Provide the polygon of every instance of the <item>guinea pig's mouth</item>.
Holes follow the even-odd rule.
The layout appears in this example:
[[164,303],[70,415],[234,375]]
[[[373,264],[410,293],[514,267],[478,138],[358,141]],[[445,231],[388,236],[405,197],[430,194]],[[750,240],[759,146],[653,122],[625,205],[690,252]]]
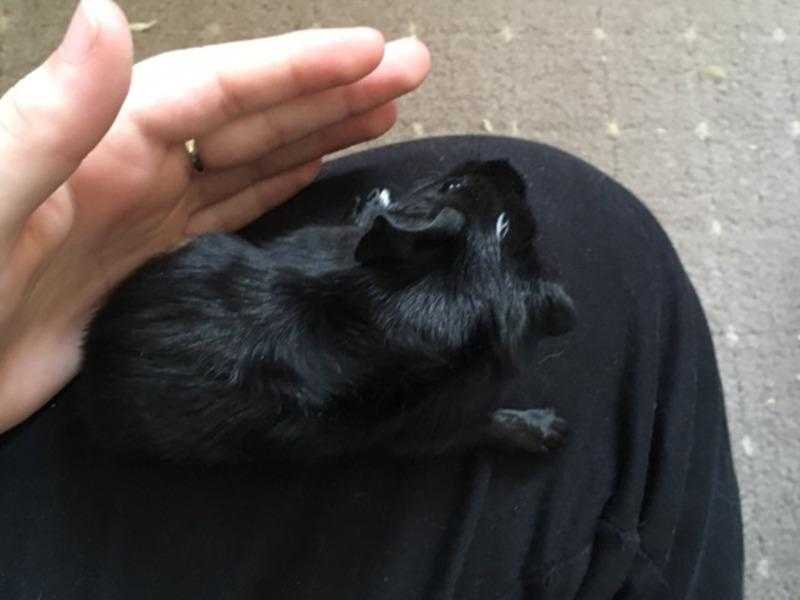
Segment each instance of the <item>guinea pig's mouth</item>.
[[416,218],[434,218],[444,207],[460,208],[463,193],[473,186],[474,182],[469,181],[465,176],[459,177],[446,177],[428,181],[407,192],[387,209],[397,214],[403,214]]
[[420,199],[411,203],[399,204],[390,212],[403,218],[418,220],[432,219],[446,206],[441,203],[435,203],[429,200],[424,199]]

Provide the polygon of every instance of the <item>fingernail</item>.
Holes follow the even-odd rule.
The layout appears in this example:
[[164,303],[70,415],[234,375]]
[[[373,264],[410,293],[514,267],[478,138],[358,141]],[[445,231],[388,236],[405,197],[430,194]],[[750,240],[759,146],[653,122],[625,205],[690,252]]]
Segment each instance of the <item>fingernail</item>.
[[70,62],[81,62],[85,59],[95,42],[98,32],[97,22],[92,14],[96,0],[81,0],[73,16],[60,48],[63,57]]

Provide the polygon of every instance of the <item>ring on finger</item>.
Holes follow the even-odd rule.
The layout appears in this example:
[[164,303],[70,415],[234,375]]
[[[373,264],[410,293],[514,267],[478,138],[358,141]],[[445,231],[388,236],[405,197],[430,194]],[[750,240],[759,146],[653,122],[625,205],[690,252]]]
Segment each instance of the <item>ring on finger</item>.
[[192,168],[197,172],[202,173],[205,169],[204,164],[201,158],[198,145],[195,139],[190,139],[184,143],[187,155]]

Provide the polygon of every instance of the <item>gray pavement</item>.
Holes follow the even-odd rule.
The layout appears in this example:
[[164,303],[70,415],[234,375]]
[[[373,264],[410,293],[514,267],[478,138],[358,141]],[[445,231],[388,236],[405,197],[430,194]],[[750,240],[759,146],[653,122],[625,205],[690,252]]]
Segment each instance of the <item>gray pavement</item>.
[[[357,0],[286,2],[219,0],[130,0],[121,2],[132,21],[159,20],[152,29],[135,35],[139,58],[176,47],[275,33],[310,26],[373,25],[394,38],[414,32],[431,47],[435,69],[422,90],[401,104],[401,118],[386,142],[434,134],[482,132],[516,135],[555,144],[603,168],[639,195],[668,229],[701,296],[713,330],[726,394],[736,462],[743,494],[746,541],[748,598],[759,600],[800,598],[800,267],[800,7],[795,0],[710,0],[662,2],[639,0],[600,2],[536,0],[455,1]],[[60,37],[74,3],[63,0],[0,0],[0,90],[39,61]]]

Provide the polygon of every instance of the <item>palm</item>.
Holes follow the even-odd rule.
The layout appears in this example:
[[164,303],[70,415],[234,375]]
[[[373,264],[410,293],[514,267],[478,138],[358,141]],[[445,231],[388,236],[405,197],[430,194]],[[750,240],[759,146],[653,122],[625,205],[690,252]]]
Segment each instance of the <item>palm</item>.
[[[0,431],[27,415],[68,381],[79,366],[81,336],[95,308],[113,286],[151,256],[174,248],[196,234],[237,229],[297,192],[314,178],[325,154],[380,135],[390,128],[396,117],[393,99],[419,86],[430,67],[426,48],[414,39],[384,45],[378,33],[370,30],[323,30],[175,52],[155,57],[136,66],[127,97],[111,128],[60,187],[30,215],[18,238],[6,268],[8,314],[0,313],[0,329],[5,341],[0,348],[0,400],[15,399],[0,416]],[[207,172],[193,173],[183,147],[186,139],[197,138]],[[74,152],[67,137],[51,166],[43,167],[45,174],[68,170]],[[20,373],[29,377],[22,386],[3,387]],[[41,98],[32,79],[30,98]],[[74,72],[66,65],[64,78],[67,82]],[[87,127],[95,123],[90,106]],[[99,89],[103,81],[88,83]]]
[[152,139],[131,128],[115,126],[109,134],[87,158],[59,193],[68,194],[75,207],[75,220],[70,237],[80,244],[87,257],[95,257],[103,262],[98,272],[105,274],[107,287],[150,256],[168,249],[179,242],[190,215],[189,206],[191,179],[186,158],[177,146],[170,147],[158,139]]
[[[96,302],[107,289],[150,256],[177,246],[190,234],[237,229],[298,191],[313,179],[323,155],[386,131],[396,118],[391,99],[416,87],[427,72],[427,56],[421,44],[407,40],[388,47],[382,57],[375,38],[343,42],[323,37],[317,32],[301,32],[284,37],[291,40],[284,58],[293,68],[270,69],[256,62],[250,70],[239,67],[238,73],[225,73],[232,56],[280,48],[287,42],[278,38],[233,44],[215,68],[210,49],[204,48],[163,55],[137,65],[128,97],[112,129],[67,182],[77,217],[70,236],[81,247],[84,262],[97,263],[86,302]],[[197,136],[208,173],[192,173],[182,141]],[[151,91],[163,86],[164,78],[172,78],[170,95]],[[200,71],[187,67],[198,62],[206,67]],[[306,68],[310,74],[298,76],[298,65]],[[173,91],[184,87],[183,96]]]

